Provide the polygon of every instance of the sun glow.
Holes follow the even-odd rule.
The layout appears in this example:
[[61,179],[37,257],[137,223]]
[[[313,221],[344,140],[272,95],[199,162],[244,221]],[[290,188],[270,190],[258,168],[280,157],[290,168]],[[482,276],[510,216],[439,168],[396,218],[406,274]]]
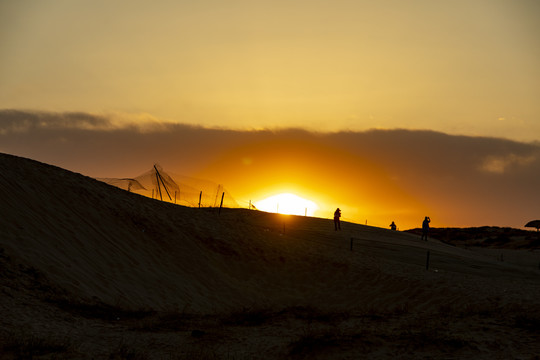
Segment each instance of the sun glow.
[[314,212],[318,209],[318,205],[312,201],[303,198],[291,193],[281,193],[267,198],[263,200],[256,202],[255,203],[256,208],[263,211],[272,212],[276,212],[281,214],[313,216]]

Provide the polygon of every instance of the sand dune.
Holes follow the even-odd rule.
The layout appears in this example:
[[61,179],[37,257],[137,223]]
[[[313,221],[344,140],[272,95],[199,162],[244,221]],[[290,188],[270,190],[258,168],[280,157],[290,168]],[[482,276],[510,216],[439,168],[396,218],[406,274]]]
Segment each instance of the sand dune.
[[[280,215],[241,209],[194,209],[162,202],[123,191],[91,178],[31,160],[0,154],[1,240],[2,295],[0,305],[4,354],[21,355],[27,339],[70,339],[62,350],[43,352],[69,358],[129,358],[127,348],[135,358],[382,358],[466,358],[533,358],[540,355],[540,271],[530,259],[539,253],[529,252],[528,262],[498,260],[496,256],[451,246],[432,239],[426,243],[416,235],[344,222],[340,232],[334,231],[330,219]],[[427,252],[430,260],[426,270]]]

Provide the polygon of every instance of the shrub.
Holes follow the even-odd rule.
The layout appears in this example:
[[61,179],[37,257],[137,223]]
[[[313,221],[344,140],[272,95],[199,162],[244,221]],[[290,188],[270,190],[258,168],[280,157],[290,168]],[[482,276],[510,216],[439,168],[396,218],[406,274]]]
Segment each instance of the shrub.
[[232,313],[224,318],[220,321],[225,325],[255,326],[261,325],[267,322],[275,316],[274,312],[273,312],[268,309],[252,309],[244,308],[240,311],[237,311]]

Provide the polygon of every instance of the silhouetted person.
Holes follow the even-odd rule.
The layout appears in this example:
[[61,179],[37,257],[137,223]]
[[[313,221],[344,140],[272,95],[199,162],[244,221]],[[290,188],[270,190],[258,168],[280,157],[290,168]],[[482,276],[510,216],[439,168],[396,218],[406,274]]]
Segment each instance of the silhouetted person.
[[397,227],[395,223],[394,222],[393,220],[392,223],[390,225],[391,230],[396,230]]
[[338,207],[334,213],[334,218],[335,230],[341,230],[340,225],[341,210]]
[[426,216],[422,224],[422,241],[425,237],[426,242],[427,240],[429,229],[429,225],[431,220],[430,219],[428,216]]

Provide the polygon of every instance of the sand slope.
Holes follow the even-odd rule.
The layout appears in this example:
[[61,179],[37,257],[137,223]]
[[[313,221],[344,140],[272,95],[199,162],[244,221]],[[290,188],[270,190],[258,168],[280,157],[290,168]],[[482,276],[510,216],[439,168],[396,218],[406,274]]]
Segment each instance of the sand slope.
[[[85,176],[26,159],[0,154],[0,240],[3,293],[0,303],[5,330],[23,323],[37,325],[42,307],[56,314],[60,300],[83,304],[104,304],[131,311],[152,311],[207,315],[226,314],[243,309],[271,309],[275,312],[296,307],[315,309],[325,314],[406,314],[409,322],[419,314],[464,313],[473,309],[505,309],[512,306],[518,312],[540,314],[540,271],[530,263],[502,262],[495,257],[454,247],[432,240],[425,242],[415,235],[344,222],[341,232],[334,231],[332,221],[325,219],[281,215],[241,209],[197,209],[173,205],[126,192]],[[494,349],[500,354],[517,352],[525,357],[535,355],[539,348],[528,340],[538,335],[535,321],[540,318],[532,316],[532,330],[518,330],[523,342],[516,340],[510,350]],[[236,354],[243,354],[242,349],[249,349],[245,358],[253,358],[265,347],[283,355],[285,350],[265,337],[264,341],[248,344],[232,340]],[[355,346],[345,349],[331,347],[328,357],[346,353],[355,358]],[[474,347],[474,352],[486,351],[485,344],[496,342],[489,334]],[[392,351],[378,353],[381,344],[362,352],[394,357]],[[288,319],[275,331],[281,333],[296,326]],[[356,327],[343,320],[339,329]],[[425,267],[428,250],[430,255],[429,270]],[[395,343],[406,341],[399,335]],[[347,341],[357,341],[351,334]]]

